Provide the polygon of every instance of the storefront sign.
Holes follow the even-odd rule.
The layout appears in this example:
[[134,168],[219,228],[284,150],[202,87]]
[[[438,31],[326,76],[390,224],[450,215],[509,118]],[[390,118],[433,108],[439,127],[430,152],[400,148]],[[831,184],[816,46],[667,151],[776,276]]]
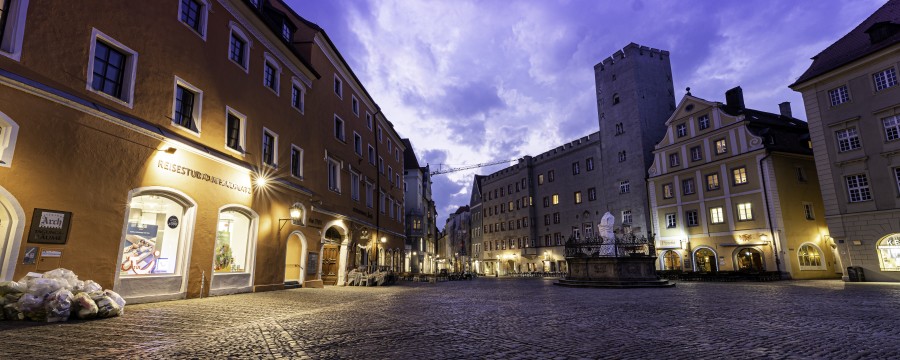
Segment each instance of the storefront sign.
[[33,215],[29,235],[28,242],[32,243],[55,244],[66,244],[72,215],[70,212],[42,209],[35,208]]
[[199,180],[207,182],[247,194],[251,194],[251,190],[250,186],[240,185],[227,180],[180,165],[161,160],[158,160],[158,168]]

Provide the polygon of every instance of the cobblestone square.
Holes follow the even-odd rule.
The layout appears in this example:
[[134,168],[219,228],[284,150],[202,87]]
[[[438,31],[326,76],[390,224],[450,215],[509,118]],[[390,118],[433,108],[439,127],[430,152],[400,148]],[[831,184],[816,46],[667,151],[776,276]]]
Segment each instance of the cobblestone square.
[[48,358],[236,358],[387,359],[638,358],[833,358],[837,359],[896,358],[900,350],[900,312],[900,286],[888,284],[855,284],[836,281],[790,281],[767,283],[714,283],[682,282],[672,289],[577,289],[552,286],[553,279],[481,278],[471,281],[445,282],[434,284],[404,282],[391,288],[333,287],[322,289],[300,289],[126,306],[125,316],[111,319],[50,324],[27,322],[0,322],[0,359]]

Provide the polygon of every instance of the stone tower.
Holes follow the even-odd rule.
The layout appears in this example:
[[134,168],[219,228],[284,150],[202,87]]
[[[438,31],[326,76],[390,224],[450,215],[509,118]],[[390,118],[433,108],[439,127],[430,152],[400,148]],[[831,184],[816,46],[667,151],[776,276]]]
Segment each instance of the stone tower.
[[[616,226],[623,225],[623,212],[631,211],[632,229],[646,235],[650,230],[648,196],[646,186],[647,170],[652,162],[654,147],[663,137],[667,128],[665,122],[675,109],[675,102],[669,52],[631,43],[594,66],[599,122],[601,150],[599,199],[616,218]],[[627,181],[627,193],[623,189]]]

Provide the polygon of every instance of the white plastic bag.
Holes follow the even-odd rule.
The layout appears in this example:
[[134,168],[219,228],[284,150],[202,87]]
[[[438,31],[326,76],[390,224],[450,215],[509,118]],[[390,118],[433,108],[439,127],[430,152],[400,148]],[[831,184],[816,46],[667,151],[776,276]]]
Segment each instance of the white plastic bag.
[[104,295],[105,295],[109,297],[119,306],[119,310],[118,315],[124,315],[124,311],[126,302],[120,295],[115,292],[111,290],[108,289],[104,291]]
[[18,308],[28,319],[36,321],[42,321],[46,320],[45,297],[40,295],[36,295],[30,292],[27,292],[18,300]]
[[67,321],[70,316],[73,294],[68,290],[62,289],[52,293],[45,303],[46,309],[47,322],[54,322]]
[[78,284],[78,277],[70,270],[62,268],[58,268],[44,273],[42,277],[46,279],[54,279],[60,281],[60,284],[66,289],[72,291]]
[[25,284],[23,283],[11,281],[4,281],[0,283],[0,296],[4,296],[10,293],[20,293],[25,292],[27,288]]

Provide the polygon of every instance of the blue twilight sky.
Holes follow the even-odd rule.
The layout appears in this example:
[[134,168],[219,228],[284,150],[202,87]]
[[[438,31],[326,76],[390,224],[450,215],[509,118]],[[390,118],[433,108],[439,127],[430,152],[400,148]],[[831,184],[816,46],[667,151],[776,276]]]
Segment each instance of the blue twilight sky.
[[[806,119],[801,97],[787,87],[812,63],[809,59],[848,32],[884,4],[886,0],[817,0],[689,1],[633,0],[609,1],[579,0],[375,0],[286,0],[298,14],[322,26],[402,137],[409,137],[421,163],[463,165],[533,155],[598,130],[593,66],[630,42],[670,51],[677,103],[689,86],[693,95],[712,101],[724,101],[724,91],[738,85],[743,88],[747,107],[777,113],[779,102],[791,101],[795,118]],[[489,174],[505,165],[434,176],[433,192],[442,229],[447,215],[468,202],[473,174]]]

